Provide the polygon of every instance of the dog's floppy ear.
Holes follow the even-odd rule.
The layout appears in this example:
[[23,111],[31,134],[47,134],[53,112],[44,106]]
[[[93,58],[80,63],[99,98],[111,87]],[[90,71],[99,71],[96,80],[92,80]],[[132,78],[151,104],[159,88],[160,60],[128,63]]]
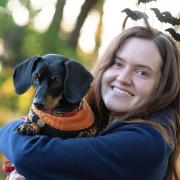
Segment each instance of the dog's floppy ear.
[[64,83],[64,93],[67,100],[68,101],[71,103],[76,103],[80,101],[87,92],[89,88],[92,81],[93,81],[93,77],[90,72],[85,69],[85,67],[78,63],[74,61],[70,60],[71,61],[66,61],[64,62],[66,67],[66,75]]
[[32,73],[34,69],[35,63],[36,65],[35,61],[36,62],[41,58],[38,56],[34,56],[32,57],[27,59],[21,63],[17,65],[14,69],[13,78],[13,80],[15,91],[17,94],[22,94],[26,92],[32,84]]

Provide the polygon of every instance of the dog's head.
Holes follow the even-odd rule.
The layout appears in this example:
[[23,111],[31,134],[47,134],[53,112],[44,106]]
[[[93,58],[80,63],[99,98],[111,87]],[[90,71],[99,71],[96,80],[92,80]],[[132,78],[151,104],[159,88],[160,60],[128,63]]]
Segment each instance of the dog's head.
[[33,103],[37,108],[46,111],[71,111],[74,107],[78,105],[87,92],[93,79],[92,75],[80,64],[63,56],[55,54],[49,54],[42,56],[35,56],[28,59],[16,66],[14,70],[13,79],[15,91],[18,94],[23,94],[29,89],[32,84],[35,88],[35,93]]

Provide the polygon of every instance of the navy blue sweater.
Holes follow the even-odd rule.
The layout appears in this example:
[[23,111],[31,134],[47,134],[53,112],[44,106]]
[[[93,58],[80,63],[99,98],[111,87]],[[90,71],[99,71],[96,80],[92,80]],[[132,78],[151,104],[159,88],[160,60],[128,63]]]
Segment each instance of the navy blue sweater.
[[[166,172],[168,164],[168,160],[171,153],[171,149],[169,145],[158,130],[148,125],[142,124],[126,124],[118,122],[113,124],[112,126],[96,137],[79,138],[75,139],[48,138],[47,136],[38,135],[34,136],[28,136],[18,135],[16,128],[23,121],[17,120],[0,129],[0,151],[9,159],[13,162],[18,172],[23,175],[29,180],[58,180],[81,179],[86,180],[91,179],[104,179],[111,180],[109,179],[132,180],[162,180]],[[152,116],[155,120],[162,121],[167,120],[167,116],[163,113]]]

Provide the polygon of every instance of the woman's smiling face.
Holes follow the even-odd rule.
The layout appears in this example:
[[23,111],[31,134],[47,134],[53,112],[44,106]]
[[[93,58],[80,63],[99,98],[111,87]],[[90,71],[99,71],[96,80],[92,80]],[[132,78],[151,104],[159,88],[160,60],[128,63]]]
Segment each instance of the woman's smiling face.
[[156,45],[152,40],[148,40],[139,38],[129,38],[121,47],[117,53],[112,66],[105,71],[102,77],[102,82],[101,86],[102,96],[104,102],[107,109],[113,113],[124,113],[128,112],[132,110],[138,106],[143,104],[149,98],[151,98],[152,93],[157,87],[161,78],[161,69],[163,62],[162,58]]

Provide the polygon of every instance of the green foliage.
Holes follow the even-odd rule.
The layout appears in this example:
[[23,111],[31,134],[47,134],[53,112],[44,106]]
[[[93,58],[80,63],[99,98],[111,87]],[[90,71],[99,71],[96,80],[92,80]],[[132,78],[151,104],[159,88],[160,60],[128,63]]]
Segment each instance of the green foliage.
[[[0,86],[7,78],[7,73],[6,75],[5,70],[4,68],[2,72],[0,72]],[[7,69],[6,68],[6,70],[7,70]]]
[[4,68],[0,73],[0,78],[1,76],[0,81],[0,107],[1,107],[14,110],[16,109],[16,99],[12,84],[11,74],[11,70],[8,68]]
[[[28,9],[29,13],[29,20],[27,24],[23,26],[18,26],[14,21],[11,11],[8,10],[6,5],[10,0],[0,0],[0,113],[1,117],[0,122],[0,126],[14,119],[24,116],[28,113],[29,108],[31,104],[34,90],[31,87],[25,94],[21,95],[16,95],[14,91],[13,83],[12,79],[13,71],[13,67],[19,63],[30,57],[34,55],[43,55],[49,53],[57,53],[62,54],[70,58],[78,61],[88,67],[89,67],[89,62],[88,60],[90,56],[80,51],[77,51],[69,46],[67,40],[62,40],[59,35],[60,29],[58,31],[58,21],[60,28],[61,20],[60,13],[54,13],[58,16],[53,17],[52,22],[46,32],[42,33],[38,32],[33,26],[33,19],[42,9],[35,10],[31,5],[30,0],[19,0],[20,3]],[[0,171],[0,179],[5,179],[5,174]],[[3,161],[1,161],[2,156],[0,156],[0,167]],[[5,49],[1,53],[1,45]],[[55,9],[63,9],[62,5],[61,3],[61,7]]]
[[35,30],[28,28],[30,29],[26,29],[26,36],[24,36],[23,47],[23,51],[25,55],[23,56],[30,57],[33,55],[38,55],[43,54],[43,50],[41,41],[42,37],[41,38],[42,34],[35,31]]
[[0,2],[0,6],[4,7],[7,3],[7,0],[1,0]]
[[[49,53],[57,53],[62,54],[70,58],[78,61],[87,67],[90,67],[92,63],[92,59],[94,58],[93,54],[89,55],[83,52],[79,49],[72,49],[68,43],[68,39],[62,40],[59,34],[62,30],[57,28],[58,26],[58,17],[59,19],[59,28],[61,23],[60,21],[62,17],[61,14],[55,13],[52,22],[46,32],[41,33],[34,29],[33,24],[33,18],[42,10],[40,9],[37,10],[32,8],[31,5],[30,0],[20,0],[19,2],[28,9],[29,13],[29,19],[28,23],[24,26],[19,26],[14,22],[13,17],[11,13],[7,8],[8,0],[0,0],[0,22],[1,26],[0,31],[0,112],[7,114],[11,112],[8,117],[4,116],[3,118],[8,121],[8,119],[13,112],[15,117],[18,114],[26,114],[30,106],[33,94],[33,90],[29,91],[23,95],[19,96],[15,94],[13,85],[12,80],[12,68],[19,63],[28,58],[34,55],[43,55]],[[56,3],[56,10],[64,8],[62,7],[58,7],[60,3]],[[5,49],[1,55],[1,46]],[[25,100],[23,103],[23,98]]]

